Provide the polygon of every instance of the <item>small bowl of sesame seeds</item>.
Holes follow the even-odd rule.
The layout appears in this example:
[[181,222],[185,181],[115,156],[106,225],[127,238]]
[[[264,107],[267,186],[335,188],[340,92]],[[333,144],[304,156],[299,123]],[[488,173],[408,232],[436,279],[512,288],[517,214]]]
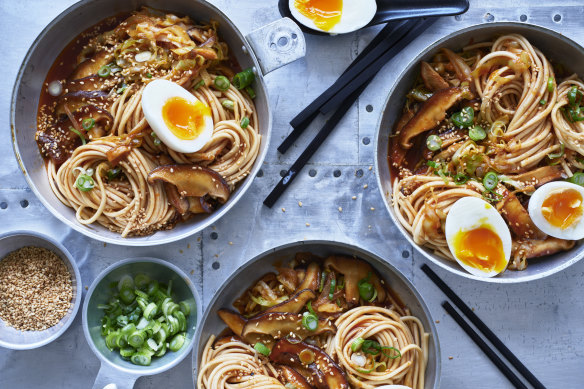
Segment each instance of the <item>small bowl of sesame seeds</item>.
[[79,270],[74,260],[64,246],[47,236],[31,231],[18,231],[0,235],[0,347],[18,350],[32,349],[48,344],[63,334],[73,321],[80,306],[82,293]]

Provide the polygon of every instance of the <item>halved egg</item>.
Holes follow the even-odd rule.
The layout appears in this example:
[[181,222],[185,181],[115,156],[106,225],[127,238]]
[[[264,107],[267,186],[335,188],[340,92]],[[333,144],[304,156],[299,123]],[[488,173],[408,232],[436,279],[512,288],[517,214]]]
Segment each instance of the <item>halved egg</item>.
[[512,244],[511,235],[506,223],[497,210],[484,200],[474,197],[464,197],[457,201],[448,212],[445,225],[445,234],[450,251],[456,260],[465,270],[474,275],[482,277],[493,277],[506,269],[510,258]]
[[584,187],[568,182],[558,181],[548,183],[537,189],[530,198],[528,209],[531,218],[536,226],[545,233],[553,237],[570,240],[575,240],[584,239]]
[[377,5],[375,0],[289,0],[289,7],[292,14],[295,19],[306,26],[315,30],[328,32],[334,34],[351,32],[359,29],[367,25],[373,18],[377,10]]
[[168,80],[154,80],[147,85],[143,91],[141,104],[146,120],[157,136],[165,145],[176,151],[186,153],[192,153],[201,149],[211,138],[214,126],[210,108],[182,87]]

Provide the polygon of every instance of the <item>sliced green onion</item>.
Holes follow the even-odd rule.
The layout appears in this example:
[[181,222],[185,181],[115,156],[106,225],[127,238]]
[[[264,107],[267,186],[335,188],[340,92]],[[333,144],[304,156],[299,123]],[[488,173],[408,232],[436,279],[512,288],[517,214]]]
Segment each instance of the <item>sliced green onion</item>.
[[305,313],[302,319],[302,323],[304,327],[310,331],[315,331],[318,327],[318,318],[316,315],[309,313]]
[[[401,356],[401,352],[397,349],[393,347],[385,346],[381,347],[381,349],[382,354],[390,359],[394,359],[402,357]],[[393,352],[389,353],[388,353],[384,350],[390,350]]]
[[269,348],[267,346],[260,342],[258,342],[254,345],[254,349],[261,354],[266,355],[264,356],[269,356],[271,352]]
[[481,127],[477,125],[474,126],[469,129],[469,135],[470,139],[476,142],[482,140],[486,138],[486,134],[485,130]]
[[189,304],[185,301],[181,301],[179,304],[179,305],[181,312],[183,312],[184,315],[187,316],[190,314],[191,309]]
[[158,309],[157,305],[153,302],[152,302],[148,304],[144,310],[144,317],[149,320],[150,319],[155,316],[158,311]]
[[248,117],[245,117],[241,119],[240,126],[242,129],[246,129],[248,126],[250,122]]
[[82,133],[73,127],[71,126],[70,125],[69,130],[73,132],[79,136],[81,140],[83,145],[86,145],[86,139]]
[[572,106],[578,106],[582,102],[583,94],[578,88],[579,87],[575,85],[570,88],[570,89],[567,95],[569,103]]
[[363,344],[364,340],[363,338],[359,337],[355,339],[354,339],[352,343],[351,344],[351,351],[356,352],[360,350]]
[[146,75],[146,78],[150,78],[148,79],[152,78],[152,74],[150,73],[146,73],[145,77]]
[[368,339],[363,342],[361,349],[363,353],[373,355],[378,355],[381,351],[381,346],[377,341]]
[[132,347],[125,347],[120,349],[120,355],[124,358],[126,359],[131,357],[135,352],[135,349]]
[[192,89],[194,91],[195,91],[201,87],[205,85],[205,81],[203,80],[201,80],[195,84]]
[[374,365],[374,370],[377,372],[383,372],[387,370],[387,366],[385,362],[376,362]]
[[360,296],[363,300],[368,301],[375,297],[374,296],[376,291],[373,285],[370,281],[371,276],[371,272],[369,272],[367,277],[363,279],[361,279],[358,283],[358,287]]
[[541,99],[539,103],[541,105],[545,105],[547,102],[547,100],[545,99]]
[[[135,275],[134,280],[135,286],[140,289],[145,288],[148,284],[150,281],[150,277],[147,275],[142,273]],[[147,298],[147,297],[148,296],[144,297]]]
[[116,167],[113,168],[108,170],[106,173],[108,181],[111,181],[119,177],[122,171],[120,168]]
[[217,76],[214,81],[214,85],[217,89],[221,91],[225,91],[229,89],[230,85],[229,79],[227,77],[223,76]]
[[137,330],[132,333],[132,334],[128,336],[128,344],[135,348],[138,348],[142,346],[146,339],[146,333],[142,330]]
[[91,190],[95,187],[95,183],[92,177],[86,174],[79,174],[75,182],[75,185],[80,191],[87,192]]
[[234,103],[233,101],[229,99],[226,99],[222,101],[222,106],[226,109],[233,111],[234,109]]
[[139,353],[135,353],[135,354],[131,356],[131,362],[137,365],[148,366],[150,365],[151,361],[151,355],[141,352]]
[[336,287],[336,280],[334,277],[331,281],[328,298],[330,299],[328,300],[332,300],[334,296],[334,294]]
[[183,346],[185,342],[185,336],[183,333],[179,333],[173,337],[169,344],[169,349],[174,352],[176,352],[180,350]]
[[377,289],[374,288],[373,290],[374,292],[373,296],[368,300],[371,304],[376,299],[378,294],[377,293]]
[[567,179],[568,182],[576,184],[582,186],[584,186],[584,173],[580,172],[577,172],[573,174],[573,176]]
[[95,124],[95,120],[92,118],[85,118],[82,122],[82,127],[86,130],[88,130],[92,128]]
[[247,92],[251,99],[255,99],[256,95],[254,90],[253,88],[248,86],[248,87],[245,88],[246,92]]
[[374,370],[373,368],[369,369],[365,369],[357,368],[356,370],[361,373],[365,374],[369,374],[370,373]]
[[232,81],[234,86],[238,89],[242,89],[251,85],[255,78],[255,75],[252,68],[248,68],[238,73],[233,77]]
[[120,278],[120,279],[117,284],[117,288],[119,292],[120,291],[125,288],[129,288],[133,289],[134,287],[134,283],[133,278],[129,275],[125,275]]
[[553,92],[554,86],[554,79],[553,77],[549,77],[547,83],[547,89],[549,93]]
[[117,94],[123,94],[123,92],[127,89],[128,85],[124,83],[123,82],[117,90],[116,89]]
[[454,177],[454,181],[456,185],[463,185],[467,182],[468,182],[470,178],[466,175],[461,173],[457,173]]
[[155,146],[160,146],[162,142],[161,141],[158,137],[157,135],[153,130],[150,135],[153,139],[153,142]]
[[485,188],[489,191],[491,191],[495,189],[496,188],[499,181],[498,176],[495,172],[489,172],[484,176],[483,180],[483,184]]
[[119,293],[120,297],[121,300],[126,304],[130,304],[134,301],[135,297],[134,291],[132,289],[128,288],[122,288]]
[[548,154],[548,158],[551,159],[555,159],[563,157],[565,152],[565,147],[564,143],[560,143],[560,151],[556,153],[554,153]]
[[432,151],[436,151],[440,149],[442,145],[442,139],[437,135],[432,135],[428,136],[426,140],[426,145],[428,149]]
[[469,127],[473,124],[474,120],[474,111],[472,107],[464,107],[461,111],[456,113],[452,115],[452,121],[457,127],[464,128]]
[[323,291],[325,281],[328,273],[325,271],[324,270],[321,274],[321,276],[319,288],[319,293]]
[[310,314],[317,316],[315,312],[312,307],[311,302],[311,301],[312,300],[308,301],[307,305],[307,309]]
[[104,78],[109,76],[111,72],[111,68],[107,65],[104,65],[98,70],[97,75]]

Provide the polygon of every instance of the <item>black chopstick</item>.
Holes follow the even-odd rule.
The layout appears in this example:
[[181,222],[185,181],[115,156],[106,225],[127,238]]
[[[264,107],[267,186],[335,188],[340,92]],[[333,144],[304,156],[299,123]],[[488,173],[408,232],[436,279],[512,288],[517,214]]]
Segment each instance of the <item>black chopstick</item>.
[[449,302],[445,301],[441,304],[444,308],[475,343],[480,348],[516,388],[528,389],[527,387],[520,379],[505,363],[468,323],[463,318],[454,308]]
[[314,154],[350,108],[362,92],[368,86],[368,81],[343,102],[337,111],[329,118],[315,137],[282,178],[276,186],[266,198],[263,203],[268,207],[271,208],[296,177],[308,161]]
[[[367,61],[371,62],[381,55],[397,42],[397,38],[401,36],[400,30],[409,30],[414,23],[413,21],[402,21],[398,22],[391,22],[386,25],[366,47],[355,59],[343,73],[343,75],[363,61]],[[325,91],[290,121],[293,130],[280,145],[277,150],[281,153],[285,153],[289,148],[298,138],[319,113],[320,108],[330,97],[334,95],[331,91],[335,84]]]
[[537,389],[545,389],[545,387],[522,363],[503,343],[481,320],[455,293],[428,265],[424,264],[421,269],[442,291],[468,318],[484,335],[497,349],[532,386]]
[[366,63],[364,67],[359,65],[365,62],[365,59],[352,69],[341,76],[333,85],[335,93],[328,100],[325,104],[321,106],[320,112],[324,114],[328,113],[335,109],[346,97],[368,80],[371,76],[376,74],[385,64],[415,39],[419,37],[424,30],[425,30],[437,20],[436,18],[416,19],[411,30],[402,31],[403,35],[398,37],[397,42],[389,49],[371,63]]

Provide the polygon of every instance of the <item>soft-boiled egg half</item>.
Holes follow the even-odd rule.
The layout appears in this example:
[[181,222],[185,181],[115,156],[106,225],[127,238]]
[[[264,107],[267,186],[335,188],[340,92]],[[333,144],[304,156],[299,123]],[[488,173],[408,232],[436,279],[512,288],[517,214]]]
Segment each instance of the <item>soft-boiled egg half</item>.
[[584,187],[568,182],[559,181],[548,183],[537,189],[530,198],[528,209],[530,217],[536,226],[545,233],[553,237],[569,240],[577,240],[584,239],[584,219],[583,215],[584,209]]
[[141,102],[144,115],[150,126],[160,140],[168,147],[176,151],[186,153],[192,153],[201,149],[211,138],[214,126],[210,108],[185,89],[171,81],[158,79],[151,82],[144,89]]
[[497,210],[484,200],[474,197],[465,197],[458,200],[448,212],[445,225],[445,234],[450,251],[460,265],[471,274],[482,277],[493,277],[506,269],[510,258],[512,243],[510,231],[506,223]]
[[293,16],[297,21],[314,30],[327,32],[332,34],[347,33],[357,30],[367,25],[373,18],[377,10],[377,5],[375,0],[289,0],[289,7]]

